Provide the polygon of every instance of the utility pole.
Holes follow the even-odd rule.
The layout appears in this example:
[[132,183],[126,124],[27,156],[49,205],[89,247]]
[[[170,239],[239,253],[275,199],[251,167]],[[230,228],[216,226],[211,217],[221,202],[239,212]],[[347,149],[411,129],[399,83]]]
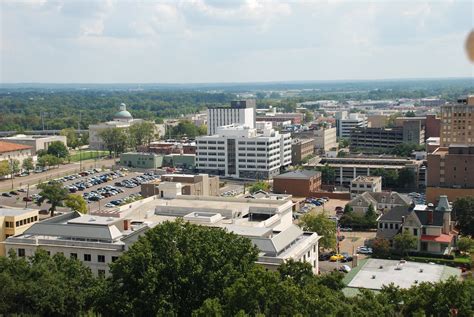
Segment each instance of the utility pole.
[[27,189],[25,203],[25,208],[29,207],[28,206],[29,190],[29,184],[27,184]]

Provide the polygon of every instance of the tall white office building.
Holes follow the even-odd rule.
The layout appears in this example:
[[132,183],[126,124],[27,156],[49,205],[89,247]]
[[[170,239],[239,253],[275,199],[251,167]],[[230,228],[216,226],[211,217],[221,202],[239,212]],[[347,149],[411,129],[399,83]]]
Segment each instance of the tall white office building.
[[231,125],[218,127],[215,135],[197,137],[196,164],[197,169],[203,172],[222,175],[230,177],[249,179],[271,179],[272,177],[280,174],[280,168],[291,164],[291,138],[290,134],[281,134],[273,129],[268,129],[259,130],[242,125],[233,124]]
[[336,114],[336,118],[337,136],[339,138],[350,139],[350,135],[352,130],[356,128],[360,128],[367,127],[367,119],[364,115],[357,113],[350,113],[348,116],[346,110]]
[[231,101],[231,107],[208,107],[207,113],[208,135],[212,135],[217,132],[217,128],[221,126],[225,126],[233,124],[237,124],[245,126],[251,128],[255,128],[255,124],[256,118],[255,114],[256,108],[256,104],[255,100],[242,100],[238,101]]

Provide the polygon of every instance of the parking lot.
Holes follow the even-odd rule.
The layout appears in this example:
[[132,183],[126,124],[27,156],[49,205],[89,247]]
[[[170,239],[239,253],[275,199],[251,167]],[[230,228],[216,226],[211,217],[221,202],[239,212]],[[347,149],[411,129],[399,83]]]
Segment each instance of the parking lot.
[[[151,180],[152,176],[145,176],[144,173],[130,172],[113,172],[109,170],[94,169],[80,174],[72,174],[56,179],[58,181],[73,194],[82,195],[88,203],[89,212],[104,209],[116,207],[118,205],[140,198],[140,183]],[[19,207],[25,207],[28,203],[28,207],[46,210],[51,206],[45,202],[39,207],[36,205],[35,200],[38,196],[39,190],[34,186],[30,186],[29,190],[24,185],[21,189],[17,190],[8,197],[2,196],[9,191],[3,192],[0,198],[0,205]],[[27,190],[33,201],[25,202],[26,194]],[[57,211],[63,211],[68,209],[60,206]]]

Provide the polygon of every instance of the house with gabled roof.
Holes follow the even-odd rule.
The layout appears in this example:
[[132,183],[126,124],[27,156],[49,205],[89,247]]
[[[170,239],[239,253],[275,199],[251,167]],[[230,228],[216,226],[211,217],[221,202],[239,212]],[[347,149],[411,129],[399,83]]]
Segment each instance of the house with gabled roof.
[[390,210],[394,207],[408,207],[412,202],[410,198],[404,195],[397,192],[387,191],[385,192],[365,192],[359,195],[354,198],[348,203],[352,208],[354,212],[365,213],[371,204],[374,208],[383,212],[386,212]]
[[392,246],[395,235],[404,231],[408,232],[417,238],[417,246],[413,251],[441,254],[448,254],[455,243],[456,239],[456,232],[452,229],[454,228],[451,216],[452,207],[448,200],[446,195],[441,195],[436,209],[432,204],[424,205],[412,205],[408,208],[402,207],[394,207],[388,212],[379,217],[377,229],[377,238],[381,238],[389,240]]

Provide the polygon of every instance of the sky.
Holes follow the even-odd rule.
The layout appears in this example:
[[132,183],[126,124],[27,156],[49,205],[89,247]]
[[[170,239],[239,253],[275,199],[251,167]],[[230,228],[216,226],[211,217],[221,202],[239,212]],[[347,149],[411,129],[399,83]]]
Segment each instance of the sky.
[[474,75],[474,66],[468,60],[464,51],[465,39],[474,26],[474,2],[445,0],[431,1],[347,1],[207,0],[165,1],[137,0],[0,0],[0,83],[38,82],[43,83],[168,83],[245,82],[312,80],[356,80],[375,79],[469,77]]

